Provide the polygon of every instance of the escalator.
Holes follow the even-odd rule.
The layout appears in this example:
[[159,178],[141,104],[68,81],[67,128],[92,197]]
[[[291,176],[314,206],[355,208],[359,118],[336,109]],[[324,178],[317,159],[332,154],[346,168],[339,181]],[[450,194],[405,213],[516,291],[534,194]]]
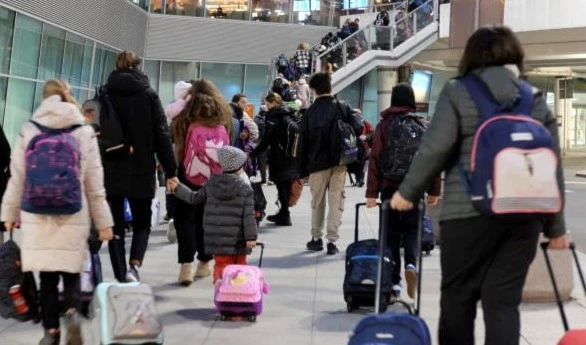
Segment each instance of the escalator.
[[369,24],[319,55],[315,59],[315,71],[325,70],[325,64],[330,63],[334,71],[332,78],[333,94],[337,93],[375,68],[380,66],[393,67],[398,67],[409,61],[422,51],[437,41],[439,32],[438,15],[438,0],[429,0],[397,21],[395,16],[391,17],[389,26],[380,26],[373,23]]

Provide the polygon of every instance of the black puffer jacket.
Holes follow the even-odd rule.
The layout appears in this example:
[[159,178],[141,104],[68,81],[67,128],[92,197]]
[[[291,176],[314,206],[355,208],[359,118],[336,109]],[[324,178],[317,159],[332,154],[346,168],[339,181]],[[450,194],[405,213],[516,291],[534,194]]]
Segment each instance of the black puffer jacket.
[[258,156],[270,148],[268,155],[269,173],[269,179],[274,182],[292,181],[299,178],[296,158],[288,157],[280,144],[287,135],[287,129],[288,121],[293,120],[295,116],[290,109],[284,106],[280,106],[271,109],[267,112],[265,122],[265,131],[260,143],[250,155],[252,157]]
[[257,239],[257,231],[252,188],[241,178],[234,174],[212,175],[208,183],[197,192],[193,192],[183,185],[179,186],[174,193],[177,197],[191,204],[205,204],[203,223],[205,230],[205,246],[207,254],[220,255],[235,255],[238,247],[238,254],[249,254],[250,250],[246,248],[245,241],[252,241]]
[[[10,162],[11,148],[2,128],[0,126],[0,200],[2,200],[3,195],[5,191],[9,177],[9,170]],[[0,232],[5,230],[4,223],[0,222]]]
[[175,177],[177,168],[172,148],[169,129],[162,105],[157,94],[150,86],[148,78],[142,72],[131,69],[122,69],[112,72],[108,80],[107,87],[117,113],[125,124],[128,131],[128,139],[133,147],[133,152],[119,158],[108,158],[103,160],[105,176],[105,185],[108,196],[122,196],[136,198],[153,198],[155,193],[155,178],[156,164],[155,155],[161,163],[165,171],[166,178]]
[[341,118],[353,128],[357,136],[360,136],[363,127],[361,119],[355,115],[350,107],[342,102],[338,105],[336,100],[331,96],[318,97],[308,109],[304,115],[301,123],[302,149],[300,157],[300,171],[302,176],[307,176],[312,173],[332,168],[338,165],[336,161],[340,157],[334,157],[331,147],[331,138],[333,129],[339,113]]

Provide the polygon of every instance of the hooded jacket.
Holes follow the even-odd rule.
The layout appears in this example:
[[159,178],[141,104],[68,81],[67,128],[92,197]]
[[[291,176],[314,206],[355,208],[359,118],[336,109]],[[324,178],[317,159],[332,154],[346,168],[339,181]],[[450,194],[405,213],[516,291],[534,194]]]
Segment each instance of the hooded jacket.
[[300,78],[295,87],[297,91],[297,96],[300,101],[301,101],[301,105],[300,108],[303,109],[307,109],[309,106],[309,96],[310,91],[309,87],[305,78]]
[[[432,122],[424,136],[418,153],[413,160],[409,172],[399,188],[400,194],[406,199],[412,201],[418,200],[422,195],[426,185],[436,176],[444,170],[446,171],[444,196],[441,217],[442,221],[472,218],[480,216],[473,206],[458,171],[457,164],[458,160],[465,168],[470,166],[472,146],[480,116],[475,104],[464,85],[456,78],[446,84],[439,97]],[[518,83],[519,71],[517,66],[507,66],[490,67],[472,72],[477,74],[484,82],[496,100],[500,103],[513,100],[519,93]],[[564,181],[560,153],[557,121],[549,109],[541,91],[534,89],[533,109],[531,115],[545,126],[551,133],[558,162],[557,176],[560,193],[564,196]],[[544,231],[546,236],[555,237],[563,235],[566,231],[563,211],[551,217],[544,217]]]
[[[16,222],[20,214],[22,234],[22,271],[39,271],[80,273],[87,257],[88,239],[90,232],[90,214],[98,230],[113,227],[113,220],[106,198],[106,194],[103,184],[103,173],[99,149],[95,133],[91,126],[83,126],[71,132],[80,144],[80,179],[82,191],[82,209],[75,214],[61,216],[32,214],[20,210],[26,172],[25,151],[31,139],[40,133],[36,126],[29,122],[23,125],[14,148],[10,167],[12,175],[3,199],[0,218],[2,222]],[[51,96],[43,101],[31,119],[45,127],[61,129],[84,124],[84,119],[79,109],[73,104],[62,102],[59,96]]]
[[220,175],[213,175],[206,185],[196,192],[192,191],[184,185],[179,185],[175,192],[175,196],[191,204],[205,204],[203,220],[205,246],[206,254],[221,255],[235,255],[238,247],[238,255],[250,254],[251,250],[246,248],[246,241],[252,241],[257,239],[257,227],[256,223],[252,188],[238,175],[224,173]]
[[278,182],[291,181],[299,178],[297,162],[296,158],[287,156],[281,144],[287,135],[287,129],[288,121],[294,121],[294,115],[288,107],[284,106],[280,106],[271,109],[267,112],[265,122],[265,132],[258,146],[250,153],[250,157],[257,157],[270,148],[268,155],[269,175],[269,179],[274,182]]
[[[416,110],[408,107],[389,107],[381,113],[382,120],[377,126],[374,134],[372,147],[370,152],[366,194],[366,198],[377,198],[381,192],[388,188],[392,188],[397,189],[399,185],[383,178],[379,169],[381,162],[381,157],[386,142],[388,128],[393,116],[397,116],[401,114],[410,113]],[[429,195],[435,196],[439,196],[441,192],[441,180],[438,176],[431,183],[426,190]]]
[[113,105],[127,132],[127,138],[133,148],[133,152],[117,158],[104,157],[105,184],[108,196],[121,196],[135,198],[153,198],[155,194],[155,185],[156,155],[163,168],[167,179],[175,177],[177,166],[173,152],[169,128],[165,114],[159,98],[155,91],[151,88],[148,77],[140,71],[132,69],[119,69],[110,74],[107,84],[107,88],[112,100]]

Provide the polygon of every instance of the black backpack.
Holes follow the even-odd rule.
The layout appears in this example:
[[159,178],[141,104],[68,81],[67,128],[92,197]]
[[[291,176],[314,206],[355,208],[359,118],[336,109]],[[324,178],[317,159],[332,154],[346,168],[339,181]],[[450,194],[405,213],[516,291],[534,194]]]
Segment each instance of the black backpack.
[[330,138],[331,140],[331,148],[334,160],[333,163],[337,166],[348,165],[357,161],[358,157],[358,139],[354,130],[351,125],[344,120],[345,116],[345,112],[339,101],[336,100],[334,110],[336,113],[336,117]]
[[[23,272],[21,266],[21,260],[20,249],[16,243],[12,240],[12,233],[10,233],[10,240],[0,246],[0,317],[7,319],[15,319],[21,322],[24,322],[32,320],[36,323],[40,322],[40,318],[39,301],[35,279],[32,272]],[[16,285],[20,285],[21,292],[28,306],[28,311],[22,315],[17,313],[12,299],[9,293],[10,288]]]
[[99,123],[99,127],[100,133],[98,137],[98,144],[103,155],[116,155],[126,151],[129,144],[126,135],[123,122],[119,115],[116,111],[106,86],[101,86],[96,89],[96,93],[95,98],[87,102],[94,102],[93,106],[96,110],[96,117]]
[[293,115],[288,115],[283,117],[283,127],[281,137],[279,144],[280,147],[284,152],[287,157],[297,158],[300,150],[300,127],[299,125],[300,119],[299,119]]
[[388,180],[399,184],[407,174],[413,158],[417,152],[426,128],[424,124],[420,118],[414,115],[408,114],[400,114],[392,117],[385,133],[386,136],[382,153],[380,167],[382,176]]
[[281,94],[282,100],[285,102],[293,102],[298,99],[297,89],[291,88],[289,84],[285,84],[282,89]]
[[289,59],[283,54],[281,54],[277,59],[277,64],[278,70],[280,73],[284,73],[287,69],[289,66]]

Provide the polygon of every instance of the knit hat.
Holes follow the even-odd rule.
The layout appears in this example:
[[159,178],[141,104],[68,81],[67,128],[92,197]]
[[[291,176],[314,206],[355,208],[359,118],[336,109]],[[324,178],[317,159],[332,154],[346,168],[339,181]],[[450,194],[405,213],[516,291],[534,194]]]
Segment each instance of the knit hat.
[[192,86],[192,84],[183,81],[179,81],[179,82],[175,84],[174,90],[174,94],[175,100],[180,100],[185,99],[189,91],[189,90]]
[[246,162],[247,158],[246,154],[241,150],[235,147],[231,146],[223,146],[222,148],[218,149],[217,154],[219,163],[224,173],[231,173],[235,172],[243,167]]

